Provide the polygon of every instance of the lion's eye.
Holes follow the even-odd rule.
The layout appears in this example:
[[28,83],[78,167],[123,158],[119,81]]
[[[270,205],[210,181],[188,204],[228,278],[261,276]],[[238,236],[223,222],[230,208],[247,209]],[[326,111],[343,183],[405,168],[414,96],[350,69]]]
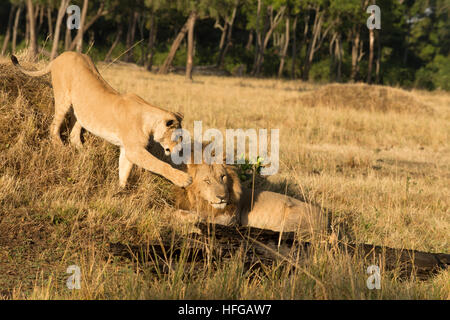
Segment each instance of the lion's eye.
[[225,181],[226,177],[226,175],[222,175],[221,177],[222,181]]

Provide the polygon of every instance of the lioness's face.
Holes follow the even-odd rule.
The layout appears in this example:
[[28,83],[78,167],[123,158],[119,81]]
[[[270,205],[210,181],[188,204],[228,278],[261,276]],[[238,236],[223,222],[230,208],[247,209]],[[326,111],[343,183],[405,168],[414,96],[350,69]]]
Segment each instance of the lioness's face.
[[196,185],[196,190],[199,192],[198,196],[199,196],[209,203],[209,205],[216,209],[224,209],[228,203],[230,198],[227,181],[228,177],[224,165],[218,165],[198,164],[193,177],[194,182]]
[[165,119],[165,120],[161,121],[155,129],[153,134],[154,140],[160,144],[163,148],[166,156],[170,155],[179,142],[180,139],[173,141],[172,138],[174,131],[181,128],[181,122],[176,117]]

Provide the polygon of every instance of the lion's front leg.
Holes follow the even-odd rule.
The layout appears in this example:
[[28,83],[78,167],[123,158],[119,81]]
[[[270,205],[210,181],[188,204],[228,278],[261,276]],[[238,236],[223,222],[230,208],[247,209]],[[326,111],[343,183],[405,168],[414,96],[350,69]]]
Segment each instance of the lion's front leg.
[[185,210],[181,209],[179,209],[175,211],[174,216],[178,222],[188,228],[190,234],[191,233],[202,234],[202,232],[196,225],[196,223],[203,221],[203,220],[200,215],[199,215],[195,212]]
[[202,219],[197,213],[181,209],[178,209],[175,214],[175,216],[184,222],[196,223],[197,222],[202,221]]

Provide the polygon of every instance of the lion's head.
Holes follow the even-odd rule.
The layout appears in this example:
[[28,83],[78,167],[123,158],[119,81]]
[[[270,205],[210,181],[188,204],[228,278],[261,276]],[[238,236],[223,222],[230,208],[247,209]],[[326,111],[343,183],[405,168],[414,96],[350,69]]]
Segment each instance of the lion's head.
[[180,113],[173,113],[169,112],[162,120],[157,123],[153,131],[153,136],[155,141],[159,143],[163,148],[166,156],[168,156],[175,148],[179,143],[179,140],[172,140],[175,131],[181,128],[181,124],[184,116]]
[[197,212],[204,218],[216,223],[227,225],[235,223],[237,218],[237,211],[242,191],[239,177],[232,166],[219,164],[189,164],[187,167],[187,173],[193,178],[193,183],[185,189],[184,193],[178,200],[178,205],[184,209]]

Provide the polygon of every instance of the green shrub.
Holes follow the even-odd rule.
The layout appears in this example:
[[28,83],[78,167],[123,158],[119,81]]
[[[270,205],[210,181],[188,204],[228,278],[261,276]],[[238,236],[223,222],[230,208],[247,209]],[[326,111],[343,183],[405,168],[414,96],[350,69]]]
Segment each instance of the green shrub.
[[445,57],[441,55],[437,55],[433,60],[424,67],[418,70],[415,75],[415,83],[417,87],[424,88],[432,90],[437,88],[445,90],[450,90],[450,57]]
[[309,79],[314,81],[317,82],[329,82],[330,78],[330,66],[331,62],[329,58],[325,58],[327,59],[321,60],[312,64],[309,75]]

